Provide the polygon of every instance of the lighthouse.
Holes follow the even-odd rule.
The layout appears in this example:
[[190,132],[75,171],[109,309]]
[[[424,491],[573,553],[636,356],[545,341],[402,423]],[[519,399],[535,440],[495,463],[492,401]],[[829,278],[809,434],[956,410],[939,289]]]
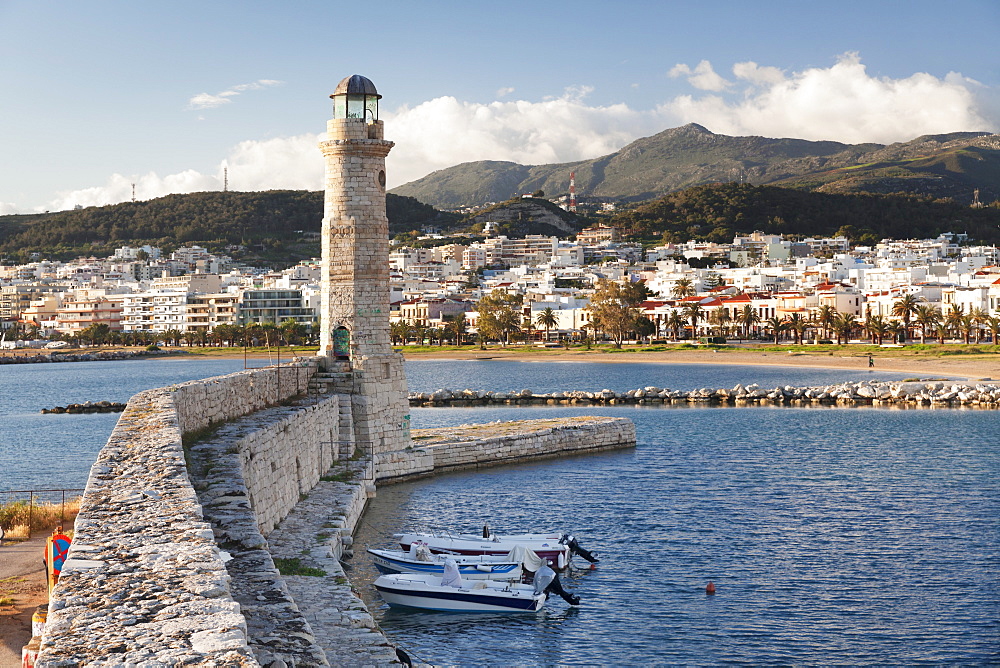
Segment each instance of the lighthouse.
[[320,313],[320,351],[327,370],[345,374],[350,386],[341,388],[351,395],[355,437],[359,445],[370,446],[372,454],[403,449],[409,444],[409,410],[402,356],[391,349],[389,333],[389,252],[385,160],[394,143],[384,139],[378,106],[381,98],[371,80],[355,74],[340,81],[332,95],[334,116],[328,120],[326,138],[318,144],[325,160],[325,191],[322,227],[322,293]]

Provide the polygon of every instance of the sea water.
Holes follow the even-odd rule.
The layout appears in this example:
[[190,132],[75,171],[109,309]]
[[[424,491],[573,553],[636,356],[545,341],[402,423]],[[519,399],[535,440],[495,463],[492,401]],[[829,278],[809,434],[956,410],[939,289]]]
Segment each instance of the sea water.
[[[451,665],[994,664],[1000,660],[1000,459],[996,411],[947,409],[801,408],[498,407],[413,409],[416,427],[586,414],[625,416],[636,422],[638,445],[634,449],[450,474],[396,485],[381,486],[358,531],[351,575],[386,634],[417,659],[441,665]],[[402,530],[478,532],[485,522],[500,532],[567,530],[602,557],[597,569],[564,575],[564,585],[584,598],[579,609],[553,597],[541,613],[525,615],[448,614],[387,609],[370,585],[376,574],[363,549],[393,545],[391,533]],[[649,385],[682,389],[759,382],[764,386],[823,383],[870,377],[814,370],[664,365],[537,365],[506,362],[478,363],[476,375],[464,372],[470,363],[442,362],[409,366],[411,387],[496,389],[632,389]],[[709,580],[717,586],[715,595],[705,594]]]

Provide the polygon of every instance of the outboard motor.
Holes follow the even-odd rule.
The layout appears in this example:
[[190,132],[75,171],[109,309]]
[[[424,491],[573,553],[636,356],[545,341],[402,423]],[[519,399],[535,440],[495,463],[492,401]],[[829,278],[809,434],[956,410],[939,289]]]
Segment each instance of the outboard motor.
[[552,569],[548,563],[543,563],[542,567],[536,572],[534,580],[535,594],[545,593],[547,595],[553,593],[558,595],[564,599],[568,604],[575,606],[579,605],[581,600],[579,596],[563,589],[558,575]]
[[559,542],[567,546],[571,553],[579,556],[591,563],[594,564],[600,562],[596,555],[583,548],[579,544],[573,536],[568,534],[563,534]]

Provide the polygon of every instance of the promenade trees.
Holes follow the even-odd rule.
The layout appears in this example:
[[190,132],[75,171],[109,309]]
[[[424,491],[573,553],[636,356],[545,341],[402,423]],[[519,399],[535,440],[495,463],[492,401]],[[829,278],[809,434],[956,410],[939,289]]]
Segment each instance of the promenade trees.
[[920,329],[921,344],[925,344],[928,330],[933,331],[942,319],[942,314],[938,308],[929,304],[920,304],[916,306],[914,314],[914,322]]
[[521,330],[521,318],[520,313],[523,296],[518,294],[512,294],[500,289],[494,289],[491,293],[482,297],[477,304],[478,320],[478,328],[484,338],[499,340],[505,344],[509,343],[511,334]]
[[461,345],[467,331],[468,323],[464,312],[444,317],[446,321],[445,329],[450,339],[452,338],[456,346]]
[[761,320],[760,315],[750,304],[746,304],[739,313],[737,317],[737,321],[744,329],[746,338],[750,338],[751,329],[760,323]]
[[801,313],[794,313],[786,319],[786,329],[792,331],[793,333],[796,345],[801,345],[804,333],[809,327],[809,321],[802,317]]
[[535,323],[540,326],[545,328],[545,340],[549,342],[550,336],[549,337],[550,329],[558,324],[558,318],[551,307],[547,307],[540,311],[536,317]]
[[772,316],[763,321],[764,326],[771,331],[773,337],[773,341],[776,346],[779,342],[780,334],[785,331],[787,324],[785,320],[776,316]]
[[903,324],[902,337],[899,343],[906,343],[909,334],[911,317],[916,313],[916,309],[920,304],[920,299],[914,294],[909,293],[901,295],[898,300],[893,303],[891,314],[901,319]]
[[646,293],[645,287],[640,283],[622,283],[605,279],[600,279],[586,309],[591,313],[591,323],[611,338],[616,348],[620,348],[625,338],[635,330],[636,321],[639,316],[637,305],[645,299]]
[[700,303],[696,302],[691,302],[684,305],[682,309],[682,313],[686,319],[690,324],[692,332],[692,338],[696,338],[698,335],[698,323],[704,313],[703,309]]
[[667,318],[666,324],[673,334],[673,338],[676,342],[680,337],[680,330],[685,326],[686,322],[684,317],[680,311],[675,309],[670,312]]
[[871,340],[873,344],[881,345],[889,330],[889,324],[881,315],[869,315],[865,321],[863,326]]
[[815,321],[822,330],[822,338],[830,338],[830,333],[834,322],[838,314],[837,310],[832,305],[824,304],[818,308],[815,317]]
[[849,342],[858,326],[857,320],[855,315],[851,313],[838,313],[834,319],[832,326],[833,331],[836,335],[837,345],[841,345],[845,341]]

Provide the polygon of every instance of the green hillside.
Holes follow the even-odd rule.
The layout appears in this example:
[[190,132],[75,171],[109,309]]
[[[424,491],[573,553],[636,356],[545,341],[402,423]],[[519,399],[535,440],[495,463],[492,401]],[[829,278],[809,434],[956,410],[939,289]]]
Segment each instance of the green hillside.
[[874,243],[884,238],[933,238],[944,232],[965,232],[978,243],[1000,243],[1000,205],[976,209],[950,201],[915,195],[833,194],[769,186],[755,186],[730,183],[695,187],[671,194],[614,215],[608,222],[633,238],[647,239],[662,238],[672,243],[695,239],[729,243],[736,234],[748,234],[754,231],[791,236],[827,236],[843,233],[855,242]]
[[[314,234],[320,232],[323,210],[323,193],[307,191],[268,191],[264,192],[208,192],[172,195],[147,201],[133,202],[54,213],[25,216],[0,216],[0,255],[10,261],[24,261],[33,251],[52,258],[66,259],[83,255],[106,256],[122,245],[152,244],[169,250],[185,244],[200,244],[218,252],[229,245],[246,245],[245,261],[283,264],[319,255],[319,243]],[[411,198],[389,195],[386,200],[391,232],[406,232],[428,224],[452,226],[459,217],[440,212]]]

